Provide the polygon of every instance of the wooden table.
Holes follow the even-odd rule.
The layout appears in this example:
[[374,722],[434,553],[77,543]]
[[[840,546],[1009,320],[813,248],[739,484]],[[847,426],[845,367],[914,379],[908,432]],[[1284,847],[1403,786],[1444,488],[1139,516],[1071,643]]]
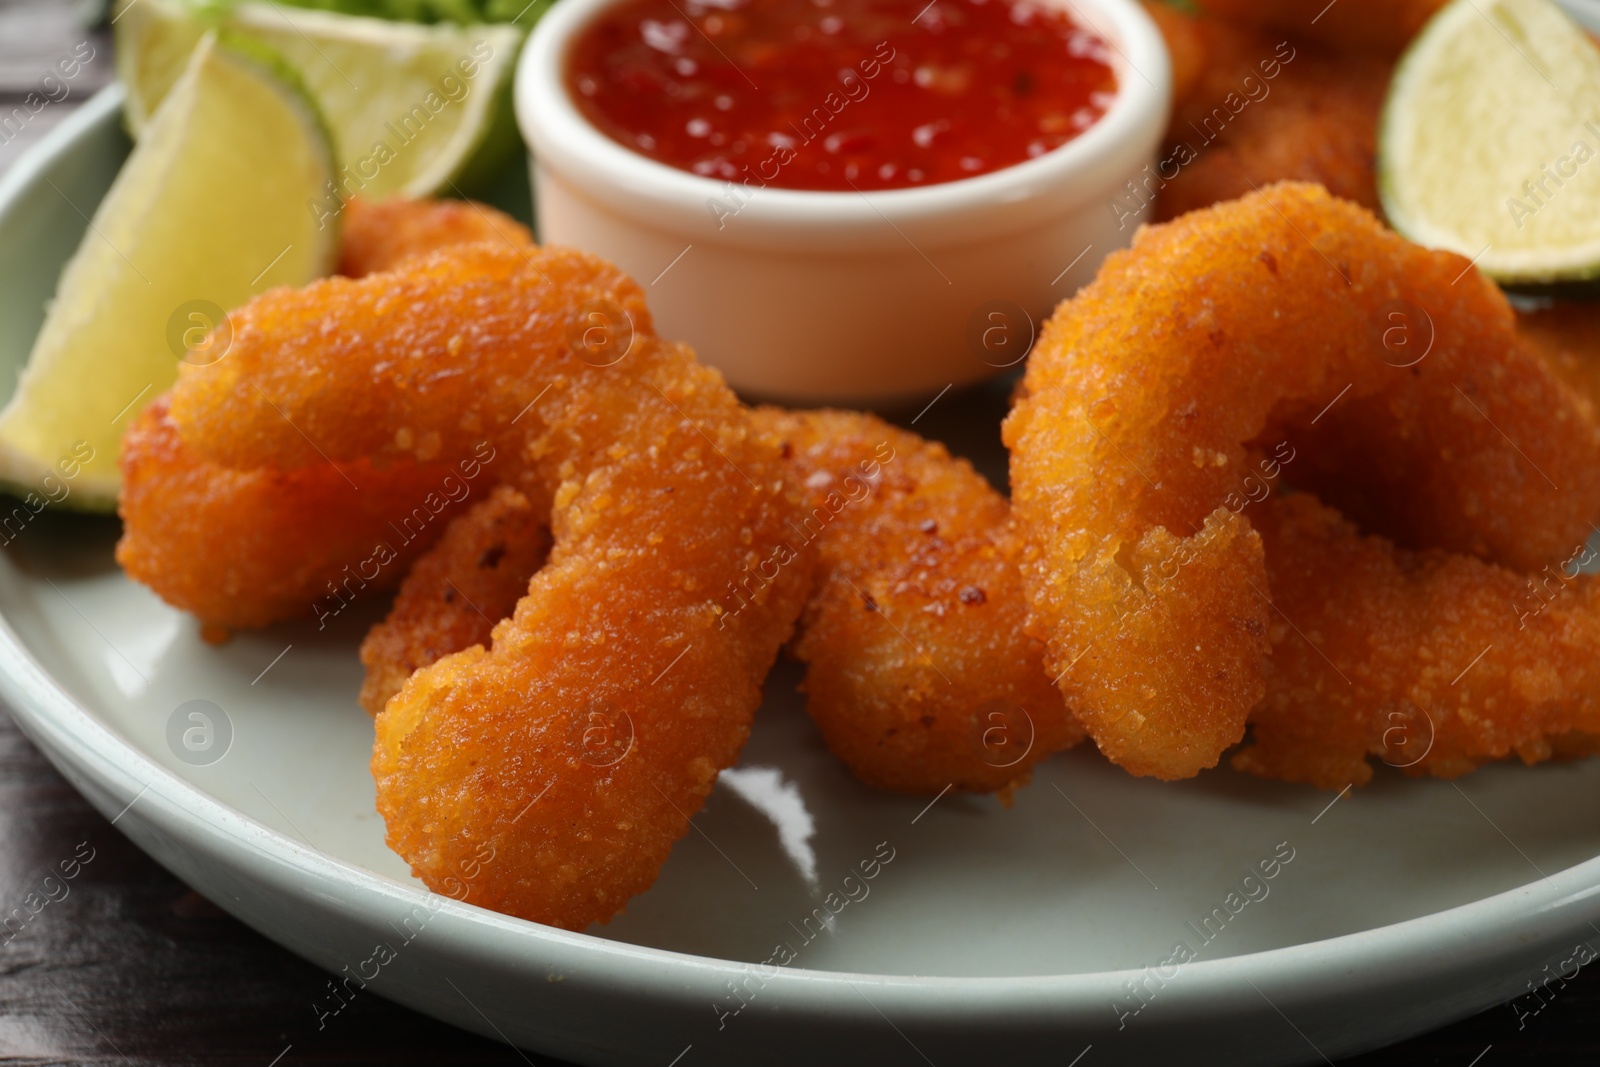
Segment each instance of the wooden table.
[[[0,948],[0,1064],[189,1065],[277,1067],[358,1063],[556,1065],[555,1061],[472,1036],[377,998],[358,998],[336,1020],[319,1030],[313,1007],[329,976],[236,922],[134,848],[67,785],[0,711],[0,912],[21,903],[66,856],[93,856],[61,897]],[[1585,1062],[1600,1051],[1600,969],[1548,993],[1545,1009],[1526,1019],[1504,1006],[1405,1044],[1347,1061],[1353,1067],[1432,1064],[1491,1067],[1514,1063]],[[82,3],[0,0],[0,115],[8,114],[74,46],[87,39],[96,50],[62,99],[42,108],[9,140],[0,126],[0,170],[112,76],[109,40]]]

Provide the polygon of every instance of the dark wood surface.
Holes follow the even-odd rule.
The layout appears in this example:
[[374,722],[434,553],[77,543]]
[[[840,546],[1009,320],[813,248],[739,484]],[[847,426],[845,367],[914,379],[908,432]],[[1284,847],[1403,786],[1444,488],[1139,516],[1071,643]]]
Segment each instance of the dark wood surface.
[[[185,1065],[279,1067],[346,1064],[558,1064],[456,1030],[373,996],[359,999],[320,1031],[313,1007],[328,976],[235,921],[135,849],[79,796],[0,712],[0,916],[23,906],[32,893],[54,897],[10,939],[0,929],[0,1064]],[[1600,1055],[1600,971],[1590,968],[1569,983],[1546,991],[1541,1011],[1523,1017],[1506,1005],[1405,1044],[1346,1061],[1352,1067],[1432,1064],[1481,1067],[1528,1063],[1593,1063]],[[110,48],[91,4],[0,0],[0,115],[9,113],[79,41],[92,40],[97,55],[73,80],[66,95],[40,110],[15,137],[0,136],[0,171],[111,76]],[[1226,1051],[1196,1052],[1195,1062],[1227,1063]]]

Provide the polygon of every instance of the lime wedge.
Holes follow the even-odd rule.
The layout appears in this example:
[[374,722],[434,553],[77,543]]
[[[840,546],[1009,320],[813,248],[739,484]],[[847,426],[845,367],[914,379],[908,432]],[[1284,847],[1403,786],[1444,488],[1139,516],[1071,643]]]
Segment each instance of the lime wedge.
[[332,211],[348,196],[429,195],[468,185],[496,169],[521,150],[510,103],[511,78],[525,31],[515,24],[425,25],[264,3],[209,4],[196,0],[121,0],[114,24],[118,75],[128,88],[127,121],[136,138],[182,68],[190,50],[209,27],[222,27],[232,36],[258,41],[280,54],[301,74],[331,128],[338,162],[335,187],[324,197]]
[[329,271],[336,253],[337,226],[320,227],[305,205],[320,196],[332,172],[331,148],[314,105],[279,60],[221,45],[208,33],[155,115],[96,211],[79,248],[67,265],[12,399],[0,413],[0,481],[19,491],[42,489],[54,500],[65,477],[71,482],[62,504],[91,510],[113,507],[119,483],[117,456],[122,429],[141,407],[175,381],[179,359],[207,363],[223,356],[229,336],[223,312],[276,285],[301,285]]
[[1544,283],[1585,280],[1600,276],[1600,49],[1550,0],[1454,0],[1435,15],[1401,58],[1390,87],[1379,131],[1378,178],[1383,207],[1396,230],[1415,242],[1472,256],[1482,272],[1504,283]]
[[554,0],[431,0],[279,0],[293,6],[335,11],[347,14],[425,23],[452,22],[463,24],[506,22],[517,22],[525,27],[532,25]]

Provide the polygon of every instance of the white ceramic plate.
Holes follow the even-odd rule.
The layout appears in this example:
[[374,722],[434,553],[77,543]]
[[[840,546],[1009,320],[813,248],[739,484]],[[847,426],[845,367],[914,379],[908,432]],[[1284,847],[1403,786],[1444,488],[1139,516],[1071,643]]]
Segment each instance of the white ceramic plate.
[[[1600,763],[1487,769],[1455,785],[1381,773],[1373,785],[1340,798],[1218,771],[1176,786],[1130,778],[1083,750],[1046,763],[1010,811],[988,798],[901,799],[859,788],[825,752],[793,693],[794,671],[780,667],[739,771],[718,788],[652,889],[611,925],[571,935],[428,894],[384,846],[367,765],[372,725],[353,699],[361,676],[354,648],[372,616],[348,614],[323,633],[289,626],[206,647],[191,621],[126,579],[112,562],[115,522],[47,511],[22,527],[0,559],[0,691],[26,733],[122,832],[185,881],[269,937],[334,973],[365,972],[374,992],[469,1029],[587,1064],[848,1063],[906,1064],[1151,1062],[1208,1048],[1235,1065],[1319,1061],[1409,1036],[1513,997],[1546,962],[1564,960],[1600,915]],[[94,99],[0,182],[0,367],[20,366],[58,273],[125,152],[115,88]],[[190,700],[212,701],[232,726],[227,754],[205,767],[180,759],[166,737],[173,712]],[[992,467],[1000,390],[936,406],[918,428],[968,428],[962,445]],[[1251,868],[1289,854],[1270,881],[1243,882]],[[1181,941],[1199,958],[1153,972]],[[370,963],[380,942],[394,950],[384,965]],[[865,862],[877,877],[845,882]]]

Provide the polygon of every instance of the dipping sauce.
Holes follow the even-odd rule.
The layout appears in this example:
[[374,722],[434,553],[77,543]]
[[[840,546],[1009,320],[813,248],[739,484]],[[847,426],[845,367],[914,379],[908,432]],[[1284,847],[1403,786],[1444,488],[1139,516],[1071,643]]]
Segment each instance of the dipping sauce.
[[1078,136],[1106,113],[1117,89],[1110,50],[1103,38],[1077,24],[1063,6],[1014,0],[621,0],[584,29],[572,46],[564,79],[581,113],[610,138],[661,163],[715,180],[807,190],[877,190],[932,185],[994,171],[1047,153]]

